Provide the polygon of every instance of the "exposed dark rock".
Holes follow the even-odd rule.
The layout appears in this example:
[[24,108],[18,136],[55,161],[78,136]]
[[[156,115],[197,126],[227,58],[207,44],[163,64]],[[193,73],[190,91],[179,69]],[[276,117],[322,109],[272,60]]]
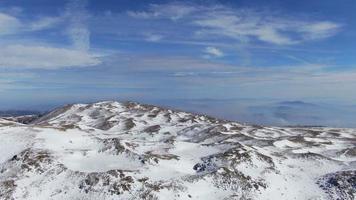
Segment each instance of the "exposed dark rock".
[[150,126],[144,129],[144,132],[151,133],[158,132],[160,130],[161,126],[159,125],[152,125],[154,126]]
[[320,178],[317,182],[320,187],[329,195],[331,199],[354,200],[356,197],[356,171],[339,171],[339,172],[328,174]]

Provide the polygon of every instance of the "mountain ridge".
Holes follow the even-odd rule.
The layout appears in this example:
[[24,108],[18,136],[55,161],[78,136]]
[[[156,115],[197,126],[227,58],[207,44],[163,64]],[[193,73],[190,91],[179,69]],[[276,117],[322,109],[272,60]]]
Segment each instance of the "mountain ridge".
[[207,116],[131,102],[121,103],[113,101],[106,101],[89,104],[71,104],[56,109],[28,124],[8,123],[0,123],[0,152],[3,152],[0,161],[0,196],[6,199],[168,199],[309,199],[332,199],[336,198],[351,199],[355,198],[355,188],[354,184],[356,163],[356,129],[321,127],[269,127],[243,124],[226,120],[221,120]]

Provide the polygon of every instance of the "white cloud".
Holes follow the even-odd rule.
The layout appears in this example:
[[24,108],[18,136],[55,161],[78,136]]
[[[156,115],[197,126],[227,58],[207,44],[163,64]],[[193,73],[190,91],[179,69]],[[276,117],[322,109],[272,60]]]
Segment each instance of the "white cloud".
[[86,9],[87,4],[87,0],[72,0],[67,3],[65,12],[58,16],[42,16],[34,20],[26,22],[17,18],[0,12],[0,35],[26,33],[33,31],[39,31],[55,27],[61,23],[67,26],[65,32],[72,42],[73,47],[59,48],[49,45],[34,44],[28,45],[22,45],[18,43],[14,44],[9,43],[0,49],[0,67],[7,68],[29,68],[50,69],[54,69],[66,67],[80,67],[91,66],[99,64],[100,62],[99,58],[89,53],[90,43],[90,32],[88,28],[88,21],[89,15]]
[[[232,69],[227,70],[222,69],[218,71],[211,70],[207,71],[183,71],[174,73],[174,75],[182,85],[204,85],[213,86],[217,88],[224,88],[224,91],[231,89],[236,91],[236,88],[240,88],[240,92],[246,96],[252,95],[254,97],[264,97],[272,98],[281,94],[283,94],[283,98],[316,97],[325,97],[354,99],[355,97],[353,92],[356,85],[356,70],[340,71],[337,72],[324,70],[328,66],[322,65],[318,66],[312,65],[307,65],[289,66],[285,66],[264,68],[252,67],[242,67],[236,66]],[[256,95],[255,91],[260,91],[261,87],[265,89]]]
[[162,5],[154,4],[150,5],[149,9],[147,12],[143,11],[139,12],[130,11],[129,10],[128,15],[132,17],[145,19],[154,18],[168,18],[175,21],[187,16],[191,14],[197,10],[197,8],[192,6],[185,5],[180,3],[169,3],[171,4],[166,4]]
[[70,67],[80,67],[93,66],[99,64],[100,60],[92,55],[86,52],[75,50],[68,49],[38,46],[9,45],[11,46],[2,47],[0,50],[0,67],[7,68],[24,68],[47,69],[54,69]]
[[42,30],[50,28],[54,26],[60,22],[64,20],[63,19],[62,17],[43,17],[38,20],[31,23],[30,24],[28,28],[31,31],[35,31]]
[[21,26],[21,22],[16,18],[12,16],[2,13],[0,13],[0,35],[4,35],[11,34],[18,31],[18,30]]
[[3,13],[13,16],[16,16],[22,13],[23,12],[23,8],[15,6],[9,6],[11,7],[6,7],[0,8],[0,12]]
[[160,19],[170,19],[174,21],[179,21],[180,25],[190,26],[191,29],[199,38],[204,37],[209,40],[210,36],[218,37],[223,37],[237,40],[244,43],[254,41],[259,41],[279,45],[291,45],[314,40],[327,38],[336,34],[340,30],[341,25],[332,21],[322,20],[315,20],[311,18],[287,16],[283,14],[266,11],[260,11],[249,9],[230,8],[222,5],[206,6],[177,3],[167,3],[169,4],[151,5],[147,11],[131,12],[128,14],[132,17],[149,20]]
[[252,11],[238,10],[233,10],[226,8],[220,9],[210,14],[206,14],[193,19],[193,23],[204,29],[196,32],[201,35],[218,35],[240,40],[252,40],[256,38],[261,41],[279,45],[288,45],[300,43],[305,41],[330,37],[336,34],[342,25],[327,21],[319,21],[295,19],[281,16],[276,17],[269,13]]
[[86,8],[87,4],[87,0],[71,0],[73,1],[69,1],[66,7],[66,12],[65,16],[68,21],[69,24],[67,29],[67,33],[68,35],[72,41],[74,48],[82,51],[86,51],[89,50],[90,46],[90,32],[88,28],[88,24],[89,14]]
[[321,39],[329,37],[334,35],[341,27],[341,25],[332,22],[326,21],[322,21],[324,22],[319,22],[307,24],[301,27],[301,31],[305,33],[304,37],[307,39]]
[[206,53],[210,55],[211,56],[217,57],[221,57],[224,56],[224,53],[219,49],[215,47],[206,47],[204,51]]
[[128,11],[127,14],[131,17],[135,18],[148,19],[156,16],[155,15],[154,13],[151,13],[143,11]]
[[10,35],[10,34],[14,35],[20,33],[35,31],[43,30],[52,27],[62,21],[63,21],[63,17],[42,17],[32,21],[26,23],[19,19],[13,16],[7,14],[1,13],[0,14],[0,35]]
[[222,70],[227,71],[235,69],[227,64],[212,61],[204,59],[198,57],[184,56],[161,56],[147,55],[121,54],[116,55],[109,56],[105,63],[108,66],[114,66],[119,62],[121,67],[117,69],[127,72],[134,72],[132,73],[141,72],[152,72],[156,71],[165,72],[175,72],[198,71],[217,71]]
[[162,35],[154,34],[145,34],[146,38],[146,41],[153,42],[157,42],[161,40],[162,38],[163,40],[163,36]]
[[259,40],[263,41],[280,45],[291,44],[299,43],[296,41],[287,36],[280,33],[275,28],[271,27],[263,27],[261,28],[255,28],[257,29],[251,32],[252,37],[254,34]]

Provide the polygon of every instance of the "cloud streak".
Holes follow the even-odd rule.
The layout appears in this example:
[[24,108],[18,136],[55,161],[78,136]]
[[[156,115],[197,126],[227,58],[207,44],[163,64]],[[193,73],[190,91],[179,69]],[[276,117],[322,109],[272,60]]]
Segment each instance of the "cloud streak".
[[6,35],[19,36],[50,29],[58,30],[59,27],[64,27],[65,33],[71,41],[72,45],[71,47],[57,47],[57,45],[43,43],[31,42],[22,45],[21,42],[7,42],[0,50],[0,68],[14,68],[49,69],[55,69],[73,67],[80,67],[93,66],[101,63],[100,58],[89,52],[90,48],[90,32],[88,26],[89,15],[86,9],[87,4],[87,0],[72,0],[67,3],[64,13],[57,16],[44,16],[38,17],[29,21],[23,20],[0,12],[0,35]]
[[69,22],[69,24],[67,30],[67,34],[71,40],[75,49],[83,51],[88,51],[90,47],[90,32],[88,28],[88,24],[89,14],[86,9],[87,4],[87,0],[72,0],[70,1],[69,1],[66,7],[66,13],[65,15]]
[[0,13],[0,36],[3,35],[13,34],[14,33],[18,31],[18,30],[21,26],[21,22],[16,18],[12,16],[2,13]]
[[10,45],[0,48],[0,67],[5,68],[21,68],[44,69],[54,69],[72,67],[82,67],[93,66],[99,64],[100,60],[85,52],[81,51],[62,48],[39,46]]
[[276,14],[271,12],[248,9],[244,9],[232,8],[220,5],[208,6],[203,6],[179,3],[169,3],[171,4],[151,5],[147,11],[133,12],[128,12],[130,17],[147,20],[165,19],[169,19],[175,22],[179,22],[190,26],[194,26],[196,30],[194,32],[197,37],[203,37],[218,36],[233,39],[242,42],[258,40],[258,41],[277,45],[291,45],[331,37],[341,30],[342,25],[331,21],[323,20],[316,20],[305,18],[299,18],[286,16],[282,14]]
[[136,18],[146,19],[159,18],[168,18],[174,21],[181,19],[189,15],[198,10],[197,6],[188,6],[184,4],[178,3],[171,3],[169,4],[160,5],[158,4],[151,4],[148,10],[149,11],[137,11],[139,12],[129,11],[127,12],[129,16]]
[[27,28],[28,31],[38,31],[45,30],[51,28],[52,28],[56,25],[64,21],[64,18],[60,16],[58,17],[43,17],[37,20],[32,22]]
[[207,15],[200,17],[192,22],[204,29],[199,31],[196,34],[203,35],[218,35],[244,41],[256,38],[260,41],[278,45],[289,45],[296,44],[312,40],[327,38],[332,36],[338,32],[341,26],[336,23],[328,21],[308,21],[304,20],[272,16],[269,13],[253,11],[237,10],[236,11],[223,9]]
[[215,47],[209,47],[211,46],[207,47],[206,47],[204,51],[207,55],[208,53],[208,56],[219,57],[223,57],[224,55],[224,53],[219,49]]
[[157,42],[163,39],[163,36],[158,34],[146,33],[148,34],[144,34],[146,37],[146,41],[153,42]]

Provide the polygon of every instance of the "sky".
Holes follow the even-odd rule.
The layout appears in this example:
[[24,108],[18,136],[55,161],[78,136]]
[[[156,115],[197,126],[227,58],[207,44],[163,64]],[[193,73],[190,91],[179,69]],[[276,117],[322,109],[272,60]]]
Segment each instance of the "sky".
[[171,1],[155,0],[107,0],[103,1],[93,0],[0,0],[0,109],[27,109],[46,110],[66,103],[89,102],[104,100],[128,100],[161,105],[247,122],[277,125],[314,124],[341,126],[356,126],[356,19],[356,2],[352,0],[298,0],[240,0]]

